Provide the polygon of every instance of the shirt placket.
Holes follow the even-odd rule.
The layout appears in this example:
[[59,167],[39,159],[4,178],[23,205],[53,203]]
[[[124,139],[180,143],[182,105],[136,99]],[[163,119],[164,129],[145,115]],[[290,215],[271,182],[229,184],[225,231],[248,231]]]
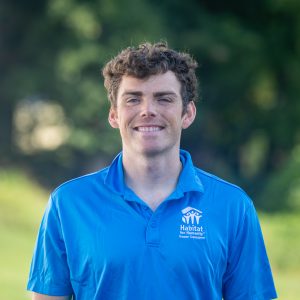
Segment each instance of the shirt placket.
[[151,247],[158,247],[160,242],[160,229],[159,231],[160,212],[157,211],[153,212],[149,207],[145,206],[143,206],[143,207],[146,219],[147,217],[148,222],[146,226],[145,235],[145,244]]

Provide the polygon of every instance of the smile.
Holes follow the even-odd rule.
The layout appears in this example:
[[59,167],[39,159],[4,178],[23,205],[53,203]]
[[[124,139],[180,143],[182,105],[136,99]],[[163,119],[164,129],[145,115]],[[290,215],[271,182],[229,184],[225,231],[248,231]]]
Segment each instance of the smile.
[[139,126],[141,127],[137,127],[134,129],[140,132],[156,132],[161,130],[164,128],[157,126]]

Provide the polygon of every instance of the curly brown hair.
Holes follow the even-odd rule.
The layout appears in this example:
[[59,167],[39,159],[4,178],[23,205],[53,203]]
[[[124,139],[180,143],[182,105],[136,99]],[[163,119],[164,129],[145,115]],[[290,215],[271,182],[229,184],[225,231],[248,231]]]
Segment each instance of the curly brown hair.
[[145,43],[135,47],[128,47],[122,51],[105,65],[102,71],[104,78],[104,85],[107,90],[109,100],[113,106],[117,106],[117,94],[123,75],[131,76],[142,79],[146,78],[152,75],[161,74],[172,70],[181,84],[181,95],[183,103],[183,109],[185,110],[189,101],[196,101],[198,96],[197,92],[198,86],[195,71],[198,65],[196,61],[188,54],[179,52],[169,48],[166,42],[153,43]]

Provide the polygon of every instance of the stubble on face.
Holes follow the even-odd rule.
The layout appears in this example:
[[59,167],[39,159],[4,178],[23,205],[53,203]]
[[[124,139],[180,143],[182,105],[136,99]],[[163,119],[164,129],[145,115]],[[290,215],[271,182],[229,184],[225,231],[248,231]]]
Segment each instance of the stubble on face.
[[179,151],[179,147],[182,128],[187,127],[184,123],[186,113],[183,112],[183,105],[180,92],[180,84],[173,72],[169,71],[163,74],[153,75],[146,79],[140,79],[128,76],[124,76],[119,87],[117,101],[117,105],[111,108],[109,119],[111,125],[115,128],[119,128],[122,140],[123,147],[123,151],[137,154],[152,155],[156,155],[160,153],[167,153],[173,150]]

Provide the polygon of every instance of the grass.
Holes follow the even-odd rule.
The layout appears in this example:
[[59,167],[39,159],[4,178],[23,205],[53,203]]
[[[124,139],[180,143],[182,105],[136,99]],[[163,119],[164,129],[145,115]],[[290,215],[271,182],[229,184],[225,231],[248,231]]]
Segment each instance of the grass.
[[298,299],[300,292],[300,241],[299,237],[300,231],[300,213],[278,214],[270,215],[264,214],[260,214],[261,224],[269,257],[271,264],[275,283],[279,299],[290,300]]
[[27,275],[29,270],[32,253],[36,235],[41,217],[48,197],[48,193],[32,180],[22,173],[16,170],[0,170],[0,235],[1,239],[0,256],[0,299],[8,299],[12,300],[29,299],[29,295],[26,291]]
[[[27,278],[34,244],[40,221],[48,198],[49,192],[41,188],[34,180],[19,170],[0,170],[0,235],[1,239],[0,254],[0,299],[20,300],[21,299],[30,299],[30,295],[26,291]],[[260,217],[261,223],[277,289],[279,299],[290,300],[298,299],[300,292],[300,241],[299,237],[300,229],[300,213],[282,214],[272,214],[274,215],[259,213]]]

